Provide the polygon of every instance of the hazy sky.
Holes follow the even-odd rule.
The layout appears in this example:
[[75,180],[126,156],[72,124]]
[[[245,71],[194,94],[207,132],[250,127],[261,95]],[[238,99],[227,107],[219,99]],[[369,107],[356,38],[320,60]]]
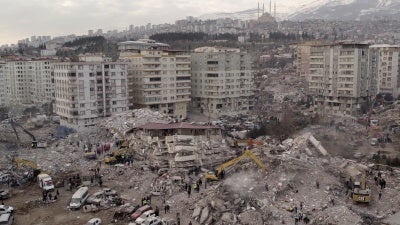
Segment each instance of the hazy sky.
[[[101,28],[105,31],[112,29],[116,29],[121,30],[127,28],[130,24],[137,25],[143,25],[147,23],[157,24],[166,22],[171,23],[178,19],[183,19],[187,16],[199,16],[203,14],[215,12],[233,12],[247,9],[256,8],[259,1],[255,0],[0,0],[0,44],[14,43],[18,40],[32,36],[47,35],[56,36],[74,33],[78,35],[83,34],[87,34],[87,30]],[[275,0],[278,8],[282,9],[284,5],[289,7],[297,2],[302,2],[302,0]],[[269,1],[264,1],[266,10],[269,9]]]

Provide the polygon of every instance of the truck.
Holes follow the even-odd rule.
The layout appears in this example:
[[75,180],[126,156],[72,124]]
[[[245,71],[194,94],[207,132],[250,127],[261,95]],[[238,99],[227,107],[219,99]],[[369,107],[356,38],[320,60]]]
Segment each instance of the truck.
[[54,185],[51,177],[47,174],[46,174],[43,173],[38,175],[39,187],[46,191],[53,191],[54,189]]

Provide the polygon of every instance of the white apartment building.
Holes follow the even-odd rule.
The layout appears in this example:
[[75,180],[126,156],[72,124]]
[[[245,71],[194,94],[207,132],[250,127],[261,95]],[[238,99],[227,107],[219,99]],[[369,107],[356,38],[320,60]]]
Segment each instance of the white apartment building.
[[198,110],[205,115],[212,118],[217,118],[224,115],[235,115],[248,113],[254,106],[254,95],[253,91],[254,77],[254,72],[252,69],[252,59],[251,55],[245,52],[241,52],[240,49],[228,48],[203,47],[195,49],[191,56],[192,88],[192,105],[193,109]]
[[314,100],[314,105],[315,109],[323,114],[342,115],[349,115],[358,113],[362,104],[367,101],[372,99],[377,93],[376,86],[376,76],[377,72],[376,63],[377,57],[375,53],[369,49],[369,45],[351,43],[347,44],[343,43],[319,45],[312,45],[310,49],[309,66],[310,72],[308,76],[309,91]]
[[97,61],[91,60],[88,62],[62,62],[54,64],[55,94],[55,101],[54,110],[61,118],[61,124],[75,128],[82,128],[96,125],[99,119],[118,113],[122,112],[127,110],[127,100],[128,94],[127,87],[127,64],[119,62]]
[[38,59],[36,60],[23,60],[7,61],[4,67],[3,74],[4,78],[4,88],[7,101],[6,104],[37,104],[50,103],[54,97],[54,87],[52,69],[52,64],[53,60],[47,59]]
[[5,65],[6,65],[5,61],[0,61],[0,106],[4,105],[8,102],[6,98],[5,87],[5,78],[4,73]]
[[378,51],[378,56],[379,54],[377,65],[378,63],[378,93],[388,93],[392,94],[395,99],[400,95],[400,46],[398,45],[373,45],[369,47],[374,50]]
[[147,40],[132,41],[119,43],[120,55],[120,59],[128,64],[129,109],[142,108],[147,108],[159,111],[178,119],[183,119],[187,117],[187,110],[190,99],[190,54],[184,51],[178,51],[168,50],[168,45],[151,41],[153,40]]

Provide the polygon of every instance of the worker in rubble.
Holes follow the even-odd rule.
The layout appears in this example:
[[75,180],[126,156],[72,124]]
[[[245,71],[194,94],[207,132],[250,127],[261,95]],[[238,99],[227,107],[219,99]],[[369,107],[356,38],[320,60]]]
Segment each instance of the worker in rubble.
[[195,183],[193,184],[193,188],[196,192],[197,190],[197,185],[198,187],[197,183]]
[[159,210],[158,206],[156,206],[155,211],[155,216],[159,216]]
[[191,191],[191,186],[189,185],[187,189],[188,197],[190,197]]

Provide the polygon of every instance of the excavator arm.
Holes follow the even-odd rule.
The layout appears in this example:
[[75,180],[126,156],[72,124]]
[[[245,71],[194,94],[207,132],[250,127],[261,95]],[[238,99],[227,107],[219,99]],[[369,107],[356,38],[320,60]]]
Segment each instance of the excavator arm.
[[244,153],[248,156],[255,161],[256,164],[261,168],[266,171],[267,171],[267,170],[266,166],[262,163],[262,161],[249,150],[248,150]]
[[239,162],[243,159],[247,157],[251,158],[257,165],[265,171],[267,171],[267,169],[266,167],[259,158],[252,153],[251,150],[247,149],[242,155],[227,162],[219,166],[215,174],[206,174],[205,177],[208,180],[218,180],[222,173],[223,173],[224,169],[233,165],[234,165]]
[[19,140],[19,137],[17,132],[15,128],[15,126],[18,126],[19,127],[27,134],[32,138],[32,148],[36,148],[37,146],[37,142],[35,137],[32,133],[27,130],[21,125],[15,122],[14,120],[10,119],[10,123],[12,127],[13,128],[18,140]]
[[27,166],[33,169],[37,169],[37,165],[35,163],[28,160],[17,158],[19,157],[15,157],[14,160],[17,164],[17,165],[20,170],[23,166]]

